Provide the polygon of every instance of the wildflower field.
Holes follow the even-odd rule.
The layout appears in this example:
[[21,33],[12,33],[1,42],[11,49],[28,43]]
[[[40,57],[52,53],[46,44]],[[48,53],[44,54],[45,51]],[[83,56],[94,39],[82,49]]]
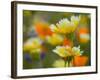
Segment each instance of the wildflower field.
[[90,51],[91,45],[91,24],[90,26],[91,20],[91,15],[87,13],[81,13],[65,12],[61,12],[43,11],[39,11],[23,10],[23,69],[27,69],[46,68],[54,68],[71,67],[75,67],[90,66],[91,60],[90,58],[91,54],[91,49]]

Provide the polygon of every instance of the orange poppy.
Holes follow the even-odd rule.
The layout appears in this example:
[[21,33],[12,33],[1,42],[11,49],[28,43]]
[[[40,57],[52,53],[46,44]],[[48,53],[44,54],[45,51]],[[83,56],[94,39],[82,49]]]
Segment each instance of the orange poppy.
[[83,27],[79,28],[77,36],[78,36],[80,42],[83,43],[87,43],[89,40],[89,29],[86,27]]
[[88,28],[86,27],[81,27],[79,30],[79,34],[88,34],[89,32]]
[[42,22],[38,23],[35,25],[35,29],[39,36],[44,37],[50,35],[52,35],[52,31],[50,29],[48,24],[46,23],[40,23]]
[[63,40],[63,46],[71,46],[72,47],[73,46],[73,42],[70,40],[66,38]]
[[88,58],[87,56],[74,56],[73,62],[73,66],[85,66],[87,64]]

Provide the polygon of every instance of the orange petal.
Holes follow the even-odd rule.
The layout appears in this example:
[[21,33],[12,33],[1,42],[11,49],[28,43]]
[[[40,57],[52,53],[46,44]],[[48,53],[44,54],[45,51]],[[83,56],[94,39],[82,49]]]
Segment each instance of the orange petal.
[[63,42],[63,46],[68,46],[66,45],[70,46],[73,46],[73,42],[70,40],[66,38],[65,38]]
[[75,56],[73,61],[73,65],[76,66],[85,66],[87,64],[88,58],[87,56]]
[[79,29],[79,34],[87,34],[89,31],[90,30],[86,27],[82,27],[80,28]]
[[87,43],[89,41],[87,39],[81,38],[80,37],[81,34],[89,34],[89,30],[88,27],[80,27],[77,32],[77,35],[79,42],[83,43]]
[[35,25],[35,29],[38,34],[38,35],[43,36],[52,35],[52,32],[47,24],[41,23],[39,23]]

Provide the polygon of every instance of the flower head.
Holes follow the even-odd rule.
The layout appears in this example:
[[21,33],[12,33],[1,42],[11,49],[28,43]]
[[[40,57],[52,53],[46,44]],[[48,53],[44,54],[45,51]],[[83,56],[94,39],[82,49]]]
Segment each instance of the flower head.
[[90,38],[89,33],[89,31],[87,27],[81,27],[80,29],[79,27],[78,35],[80,43],[87,43],[88,42]]
[[71,56],[80,55],[84,52],[82,51],[81,51],[79,46],[77,47],[64,46],[57,46],[56,49],[53,50],[53,52],[54,52],[59,55],[59,56],[63,58],[66,57]]
[[24,43],[23,48],[23,50],[27,52],[40,52],[41,48],[41,43],[42,43],[40,39],[38,38],[32,38],[28,40]]
[[74,66],[82,66],[86,65],[88,61],[88,57],[86,56],[74,56],[73,65]]
[[47,35],[52,35],[52,32],[49,26],[49,24],[42,22],[38,23],[35,25],[35,30],[39,36],[43,38],[44,37],[49,36]]
[[59,55],[59,56],[63,58],[71,55],[71,47],[67,46],[66,47],[64,46],[57,46],[56,49],[53,50],[53,52],[54,52]]
[[46,38],[48,43],[50,43],[52,45],[58,45],[62,43],[63,41],[63,36],[62,36],[58,34],[54,34],[50,36],[46,36],[48,37]]
[[78,25],[80,19],[78,19],[80,18],[76,16],[72,16],[70,20],[69,20],[66,18],[59,21],[56,25],[52,24],[51,26],[51,30],[54,32],[65,34],[69,33],[74,32]]

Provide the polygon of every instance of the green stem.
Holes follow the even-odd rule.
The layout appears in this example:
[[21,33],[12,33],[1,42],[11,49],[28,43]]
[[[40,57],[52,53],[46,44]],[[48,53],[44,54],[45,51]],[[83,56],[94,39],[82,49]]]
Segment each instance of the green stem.
[[66,67],[66,61],[64,59],[65,64],[64,67]]
[[68,67],[70,67],[70,62],[68,60]]

